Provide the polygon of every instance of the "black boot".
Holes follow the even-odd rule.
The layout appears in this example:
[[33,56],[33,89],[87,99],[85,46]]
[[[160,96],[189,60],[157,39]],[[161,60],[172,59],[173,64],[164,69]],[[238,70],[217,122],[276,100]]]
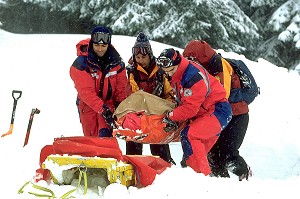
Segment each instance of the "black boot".
[[129,141],[127,142],[126,143],[126,155],[142,155],[143,148],[143,144],[130,141]]
[[251,178],[253,175],[253,173],[250,167],[248,165],[247,167],[247,172],[239,176],[239,181],[242,181],[244,179],[248,180],[250,176]]
[[153,155],[158,156],[167,162],[172,164],[175,165],[176,165],[175,161],[172,158],[170,153],[170,149],[168,144],[150,144],[150,148],[152,156]]
[[211,167],[211,172],[210,176],[213,177],[219,177],[226,178],[230,178],[230,176],[227,169],[225,168],[219,168]]
[[180,163],[182,168],[186,168],[187,167],[186,160],[183,158]]

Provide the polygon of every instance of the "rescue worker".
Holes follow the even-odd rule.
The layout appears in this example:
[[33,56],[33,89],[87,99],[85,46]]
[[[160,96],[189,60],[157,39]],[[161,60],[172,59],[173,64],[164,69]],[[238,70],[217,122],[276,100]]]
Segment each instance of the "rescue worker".
[[177,107],[170,112],[167,113],[163,121],[166,125],[165,130],[166,132],[176,129],[178,126],[178,122],[188,121],[187,125],[180,133],[184,160],[187,166],[191,167],[196,172],[206,175],[212,174],[207,157],[207,154],[210,150],[217,140],[220,133],[227,125],[231,119],[232,113],[230,105],[227,100],[225,90],[218,80],[212,76],[201,66],[184,58],[177,50],[172,48],[163,50],[157,59],[157,65],[165,71],[171,78],[170,82],[175,92]]
[[[88,45],[81,45],[80,41],[76,48],[80,52],[70,68],[70,76],[73,81],[78,94],[77,97],[77,103],[79,114],[84,136],[105,137],[112,137],[112,129],[114,126],[114,121],[112,117],[112,113],[117,105],[126,98],[125,86],[127,81],[125,65],[122,59],[117,51],[111,43],[111,39],[112,35],[110,30],[106,27],[102,26],[98,26],[93,29],[90,39],[81,41],[82,42],[89,41]],[[83,51],[85,46],[88,51]]]
[[239,153],[239,149],[243,142],[247,130],[249,119],[249,108],[247,103],[243,100],[237,100],[232,90],[236,91],[241,88],[241,84],[239,78],[232,68],[231,65],[206,42],[199,40],[193,40],[188,43],[183,52],[183,56],[200,64],[211,74],[217,78],[224,87],[226,91],[226,95],[229,100],[232,109],[233,115],[232,119],[226,128],[222,132],[216,143],[210,151],[208,156],[212,171],[212,176],[221,177],[230,177],[228,170],[238,176],[240,181],[244,179],[248,180],[249,177],[252,176],[252,171],[244,159]]
[[[129,65],[127,67],[128,80],[126,89],[128,96],[136,91],[141,90],[155,95],[165,99],[173,100],[173,95],[172,88],[167,78],[163,71],[156,66],[155,58],[149,41],[146,35],[142,32],[140,32],[137,37],[136,41],[132,49],[132,56],[129,61]],[[170,149],[168,144],[150,144],[150,150],[152,155],[159,156],[166,161],[175,165],[175,161],[171,158]],[[126,142],[126,155],[142,155],[143,148],[143,144],[130,141]]]

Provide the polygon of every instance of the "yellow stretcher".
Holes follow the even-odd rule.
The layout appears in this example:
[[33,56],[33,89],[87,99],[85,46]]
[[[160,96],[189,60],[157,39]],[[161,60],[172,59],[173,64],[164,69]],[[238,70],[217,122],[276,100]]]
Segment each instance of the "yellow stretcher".
[[[83,172],[87,172],[90,170],[96,171],[99,170],[105,171],[107,175],[107,179],[111,185],[111,183],[119,183],[125,186],[136,186],[136,178],[134,169],[134,165],[128,163],[120,162],[113,158],[89,157],[85,157],[77,155],[71,155],[73,156],[65,155],[49,155],[42,165],[42,169],[47,169],[50,171],[53,182],[57,184],[69,184],[71,180],[67,180],[65,176],[64,177],[64,171],[69,171],[73,170],[74,176],[77,170],[77,176]],[[57,172],[62,170],[63,172]]]

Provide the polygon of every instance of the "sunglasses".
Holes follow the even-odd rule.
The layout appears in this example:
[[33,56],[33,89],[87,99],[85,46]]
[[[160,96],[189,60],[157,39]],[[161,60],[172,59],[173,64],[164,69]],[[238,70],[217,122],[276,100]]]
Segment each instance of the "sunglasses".
[[96,43],[109,44],[111,40],[111,35],[109,33],[97,32],[92,35],[92,39],[93,43]]
[[132,50],[132,54],[134,55],[141,54],[145,56],[145,55],[149,54],[149,47],[133,47]]
[[171,66],[172,66],[173,61],[171,61],[173,60],[167,57],[160,57],[156,59],[156,63],[158,67],[163,68],[167,68]]

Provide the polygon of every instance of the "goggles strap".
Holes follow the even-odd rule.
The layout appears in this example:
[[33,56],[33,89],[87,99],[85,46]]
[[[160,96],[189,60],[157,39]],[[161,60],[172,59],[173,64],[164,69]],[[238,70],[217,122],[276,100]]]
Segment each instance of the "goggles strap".
[[172,58],[172,61],[176,61],[175,60],[177,56],[177,53],[176,50]]

